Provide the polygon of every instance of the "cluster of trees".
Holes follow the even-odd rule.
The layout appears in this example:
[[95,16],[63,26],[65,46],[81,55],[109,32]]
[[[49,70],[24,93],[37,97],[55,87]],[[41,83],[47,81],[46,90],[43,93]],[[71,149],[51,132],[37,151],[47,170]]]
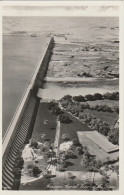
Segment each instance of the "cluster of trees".
[[109,141],[116,145],[119,145],[119,127],[118,127],[111,129],[108,134],[108,137]]
[[84,153],[84,157],[81,162],[81,166],[82,165],[88,169],[88,171],[94,172],[98,172],[102,165],[103,165],[101,161],[99,160],[98,162],[95,158],[95,156],[91,155],[88,150],[87,148]]
[[92,106],[87,103],[84,104],[80,106],[82,106],[82,109],[87,109],[100,111],[105,112],[112,112],[110,113],[115,112],[119,113],[119,107],[118,106],[114,107],[113,108],[107,105],[100,105]]
[[75,101],[83,102],[90,101],[101,100],[105,99],[114,100],[119,100],[119,92],[114,92],[110,93],[108,92],[104,94],[96,93],[92,95],[90,94],[88,94],[84,96],[80,95],[78,96],[74,96],[71,98]]
[[70,95],[66,95],[62,98],[61,99],[61,100],[65,100],[72,101],[72,96]]
[[69,95],[65,95],[61,100],[65,100],[72,101],[72,100],[80,102],[92,101],[99,100],[107,99],[112,100],[119,100],[119,92],[114,92],[110,93],[108,92],[104,94],[96,93],[92,95],[93,94],[88,94],[84,96],[80,95],[71,97],[73,96]]
[[110,107],[106,105],[98,105],[94,106],[90,107],[92,106],[88,107],[92,110],[94,110],[106,112],[106,111],[109,112],[113,112],[111,108],[112,107]]
[[75,138],[72,140],[73,144],[73,145],[78,146],[80,146],[80,143],[78,139],[76,138]]
[[70,139],[68,134],[62,134],[62,140],[64,141],[68,141]]
[[[117,167],[113,166],[110,166],[107,164],[102,163],[99,159],[98,162],[95,158],[95,156],[91,155],[86,147],[85,149],[82,161],[81,160],[81,165],[87,168],[88,171],[94,172],[93,178],[93,182],[92,184],[94,185],[94,189],[99,190],[111,190],[110,186],[109,185],[109,180],[108,171],[112,170],[115,171],[116,171],[117,175],[119,175],[118,166]],[[102,180],[100,185],[97,186],[94,182],[94,180],[95,172],[99,172],[102,176]],[[100,169],[103,168],[105,169]]]
[[28,171],[30,175],[30,176],[37,177],[38,177],[41,172],[42,172],[38,166],[36,166],[37,161],[36,163],[35,161],[35,165],[33,162],[30,162],[27,166]]
[[19,153],[17,153],[15,161],[13,170],[14,178],[13,190],[18,190],[20,185],[21,173],[21,171],[23,167],[24,161],[22,157],[22,152],[20,148],[18,152]]
[[45,158],[48,160],[51,158],[55,158],[56,157],[56,153],[52,150],[48,150],[45,154]]
[[65,114],[60,114],[58,118],[58,120],[62,123],[67,123],[67,124],[73,121],[69,118],[69,116]]
[[105,99],[114,100],[119,100],[119,92],[115,92],[111,93],[107,92],[108,93],[103,94],[103,98]]
[[58,167],[59,171],[65,171],[65,167],[66,169],[68,167],[70,163],[67,161],[66,160],[70,158],[73,158],[75,155],[72,149],[69,149],[65,151],[60,151],[58,157]]
[[38,145],[38,143],[35,139],[31,138],[29,141],[30,148],[31,147],[37,149]]
[[89,125],[87,126],[89,126],[93,129],[96,130],[102,134],[106,136],[107,136],[109,131],[110,131],[111,127],[109,124],[104,121],[102,121],[99,119],[89,114],[83,113],[81,113],[83,114],[79,116],[80,120],[85,123]]
[[80,112],[82,112],[86,109],[95,110],[105,112],[112,112],[110,113],[115,112],[118,114],[119,114],[119,108],[118,106],[112,107],[105,105],[100,105],[92,106],[88,103],[87,102],[83,104],[77,103],[79,102],[72,101],[65,99],[66,100],[62,99],[61,102],[61,104],[65,109],[73,114],[78,117]]
[[59,108],[58,103],[54,102],[56,101],[52,101],[48,103],[47,102],[47,106],[48,110],[49,110],[54,114],[58,115],[63,113],[61,109]]
[[34,177],[38,177],[41,172],[43,172],[38,168],[40,167],[35,166],[32,171],[33,171],[33,175]]
[[[59,151],[58,158],[58,162],[57,160],[58,166],[59,171],[65,171],[65,167],[66,168],[71,164],[69,163],[73,164],[70,162],[66,161],[67,159],[72,158],[77,158],[77,155],[75,154],[82,155],[84,153],[85,147],[83,148],[84,147],[80,144],[78,139],[77,138],[73,138],[75,139],[72,139],[73,145],[68,149],[64,151]],[[68,134],[62,134],[62,140],[66,142],[66,141],[70,140],[70,138]]]
[[96,105],[94,108],[92,105],[92,107],[87,103],[86,103],[82,105],[81,106],[78,102],[74,102],[67,99],[71,99],[71,96],[65,96],[63,100],[61,100],[61,103],[64,108],[65,109],[72,114],[77,117],[83,122],[85,123],[93,129],[97,130],[97,131],[106,136],[108,136],[110,142],[112,142],[114,144],[118,144],[119,140],[119,130],[118,128],[114,128],[110,125],[104,121],[103,121],[98,118],[94,116],[83,112],[86,109],[93,109],[99,111],[106,111],[110,112],[117,111],[115,112],[119,113],[119,107],[117,106],[113,108],[113,109],[105,105]]

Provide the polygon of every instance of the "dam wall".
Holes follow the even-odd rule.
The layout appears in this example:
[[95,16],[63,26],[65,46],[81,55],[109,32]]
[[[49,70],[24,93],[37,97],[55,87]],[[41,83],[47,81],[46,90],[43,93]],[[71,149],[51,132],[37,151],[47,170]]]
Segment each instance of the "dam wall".
[[47,72],[48,67],[52,52],[52,49],[54,45],[54,40],[55,39],[51,38],[47,41],[44,51],[43,55],[42,55],[40,60],[32,77],[26,89],[21,101],[7,130],[3,139],[2,144],[3,151],[2,158],[2,170],[3,168],[2,175],[2,187],[4,190],[7,189],[12,189],[13,184],[14,180],[13,170],[16,156],[18,152],[20,147],[26,142],[27,136],[29,139],[29,137],[32,132],[35,121],[36,116],[39,104],[39,99],[37,96],[38,89],[42,86],[43,80]]

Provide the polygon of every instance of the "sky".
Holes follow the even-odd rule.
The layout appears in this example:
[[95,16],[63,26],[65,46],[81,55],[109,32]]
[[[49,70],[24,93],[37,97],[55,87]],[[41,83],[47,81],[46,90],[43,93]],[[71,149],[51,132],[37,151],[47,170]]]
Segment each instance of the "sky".
[[66,6],[60,5],[52,5],[48,6],[44,5],[42,6],[28,5],[24,6],[20,5],[21,6],[13,5],[6,5],[8,6],[3,6],[2,15],[5,16],[118,16],[119,14],[119,8],[117,5],[113,6],[100,6],[94,5],[96,6],[84,5],[64,5]]

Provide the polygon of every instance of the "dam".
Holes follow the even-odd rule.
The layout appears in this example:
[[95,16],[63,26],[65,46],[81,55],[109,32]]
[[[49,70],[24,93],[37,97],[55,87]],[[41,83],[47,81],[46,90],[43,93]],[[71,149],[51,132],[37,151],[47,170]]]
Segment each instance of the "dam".
[[[93,58],[98,59],[99,53],[93,48],[89,48],[90,51],[85,50],[85,47],[80,40],[78,44],[68,40],[56,41],[59,37],[47,37],[45,48],[34,73],[25,91],[21,101],[3,139],[3,163],[2,186],[3,190],[46,190],[49,182],[44,176],[44,172],[51,171],[52,181],[55,185],[58,179],[64,190],[64,182],[69,182],[68,171],[77,172],[77,177],[82,184],[81,178],[85,173],[82,169],[86,170],[81,164],[84,153],[78,154],[77,149],[73,143],[76,139],[83,147],[83,143],[87,147],[91,155],[96,157],[96,159],[106,163],[108,160],[113,163],[118,161],[118,148],[116,145],[117,151],[109,153],[100,146],[99,145],[96,140],[96,134],[92,128],[97,128],[94,124],[94,119],[96,119],[96,123],[101,123],[101,126],[106,129],[118,119],[118,115],[115,111],[108,109],[107,116],[102,112],[90,109],[96,102],[96,107],[92,109],[99,108],[97,101],[100,103],[104,103],[104,99],[101,100],[101,95],[109,91],[113,93],[117,96],[118,82],[117,78],[106,77],[104,78],[92,69],[90,72],[85,63],[93,62]],[[60,157],[62,158],[61,153],[64,149],[65,152],[71,146],[73,150],[69,155],[73,155],[69,158],[71,162],[65,162],[65,172],[61,172],[61,167],[58,160],[56,164],[49,164]],[[40,168],[41,172],[37,177],[30,175],[30,170],[26,166],[31,163],[36,167]],[[51,146],[55,154],[51,157],[49,157],[49,163],[45,155],[47,152],[41,152],[45,145],[48,144],[48,151],[51,151]],[[21,168],[17,166],[18,156],[19,156],[25,161]],[[31,140],[34,139],[40,148],[40,154],[38,153],[39,148],[31,146]],[[100,139],[102,140],[103,144],[106,143],[106,137],[103,137],[100,133]],[[90,126],[86,122],[85,115],[88,119],[94,125]],[[108,105],[113,104],[113,100],[105,100]],[[95,93],[100,96],[94,102]],[[17,179],[20,185],[15,185]],[[118,101],[116,101],[114,105],[118,106]],[[86,135],[84,134],[90,131],[90,134]],[[17,177],[15,177],[15,171],[17,171]],[[88,102],[88,97],[93,97],[89,100]],[[103,125],[101,120],[105,120]],[[46,183],[44,185],[44,178]],[[66,176],[67,181],[65,179]]]
[[26,141],[30,139],[30,134],[32,133],[33,127],[35,120],[40,100],[37,96],[38,89],[42,86],[43,80],[46,74],[51,56],[52,52],[52,48],[54,47],[54,41],[53,37],[51,37],[47,39],[47,41],[46,46],[45,46],[43,55],[42,55],[30,82],[27,87],[21,100],[19,104],[15,114],[3,138],[2,145],[2,188],[3,190],[7,189],[11,190],[13,186],[14,179],[13,170],[15,159],[18,152],[19,147],[25,143]]

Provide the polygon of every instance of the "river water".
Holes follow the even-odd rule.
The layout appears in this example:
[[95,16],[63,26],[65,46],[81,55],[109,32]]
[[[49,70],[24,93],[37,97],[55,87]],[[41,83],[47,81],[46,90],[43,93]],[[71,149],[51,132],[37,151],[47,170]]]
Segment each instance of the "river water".
[[[43,34],[56,33],[61,33],[65,34],[71,39],[80,39],[83,41],[93,43],[91,42],[99,43],[101,42],[106,44],[107,43],[113,44],[113,41],[118,40],[118,18],[114,17],[109,17],[104,18],[100,17],[72,17],[74,18],[68,17],[69,18],[63,17],[3,17],[3,94],[3,106],[2,110],[3,118],[3,126],[2,130],[4,136],[4,134],[20,101],[26,87],[29,82],[34,71],[36,67],[38,61],[43,51],[44,45],[45,44],[44,39],[42,36]],[[51,94],[51,99],[53,96],[53,92],[57,94],[56,96],[59,98],[59,94],[63,95],[67,93],[78,95],[82,92],[84,95],[83,91],[87,92],[87,87],[83,88],[63,88],[59,86],[51,85],[47,84],[46,86],[46,95]],[[37,35],[37,37],[30,36],[32,33]],[[118,44],[117,46],[117,53],[118,51]],[[94,91],[93,87],[91,91]],[[99,90],[100,93],[100,87]]]
[[[116,85],[112,85],[110,86],[106,85],[106,83],[101,86],[96,80],[97,86],[98,87],[95,87],[95,83],[90,85],[89,82],[85,82],[85,84],[82,83],[81,85],[83,86],[79,87],[75,86],[72,87],[65,84],[64,86],[59,83],[49,82],[44,83],[43,88],[39,90],[38,95],[38,97],[40,97],[44,99],[53,99],[58,100],[62,98],[64,96],[69,94],[70,95],[74,96],[78,95],[82,95],[85,96],[86,94],[90,94],[99,93],[103,94],[109,91],[110,92],[118,91],[118,86]],[[119,82],[117,81],[116,81],[117,83]],[[72,85],[74,84],[69,84]]]

